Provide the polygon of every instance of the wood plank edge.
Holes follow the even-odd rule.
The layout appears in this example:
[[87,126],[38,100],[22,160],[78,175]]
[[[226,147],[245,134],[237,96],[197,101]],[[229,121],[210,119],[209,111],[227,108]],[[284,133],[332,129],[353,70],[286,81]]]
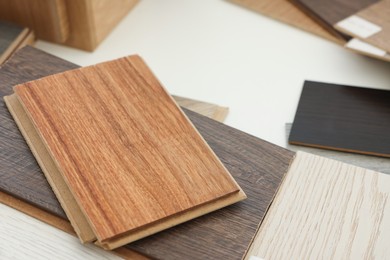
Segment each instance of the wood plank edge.
[[18,127],[25,139],[52,188],[55,194],[76,232],[83,243],[94,241],[96,240],[95,234],[92,230],[89,222],[85,217],[64,180],[59,172],[57,167],[51,157],[29,117],[15,93],[14,95],[4,97],[5,102]]

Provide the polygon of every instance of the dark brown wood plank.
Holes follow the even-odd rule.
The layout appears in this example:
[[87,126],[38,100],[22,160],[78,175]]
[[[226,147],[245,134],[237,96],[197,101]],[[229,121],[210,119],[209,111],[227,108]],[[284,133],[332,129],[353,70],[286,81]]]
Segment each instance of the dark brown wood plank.
[[[128,245],[126,247],[154,258],[171,259],[240,259],[244,254],[275,194],[294,156],[294,153],[225,125],[184,109],[185,112],[198,130],[248,196],[246,200],[189,222]],[[26,47],[18,52],[0,71],[1,92],[3,96],[12,93],[12,85],[48,75],[58,63],[59,69],[66,70],[66,62],[30,47]],[[11,158],[25,158],[21,160],[15,160],[11,165],[16,166],[12,174],[8,174],[7,178],[13,178],[18,183],[13,186],[22,187],[18,195],[28,202],[32,202],[51,213],[59,215],[62,211],[53,193],[49,197],[47,191],[43,196],[41,190],[45,189],[51,191],[41,171],[30,172],[31,165],[38,166],[24,143],[24,148]],[[12,141],[2,140],[0,144],[6,141],[12,143],[17,138],[23,140],[15,124],[8,138]],[[1,112],[2,121],[7,120],[13,123],[10,114]],[[24,64],[23,77],[19,77],[21,63]],[[14,195],[14,189],[8,189],[3,187],[4,191]],[[0,171],[0,182],[4,180],[4,172]],[[1,165],[3,165],[5,157],[2,153]],[[69,67],[74,68],[74,64],[68,64]],[[29,164],[29,168],[23,166]],[[30,157],[30,161],[25,159]]]
[[317,0],[289,0],[309,16],[320,24],[326,29],[334,35],[345,39],[349,39],[350,37],[343,34],[336,30],[333,26],[338,22],[374,3],[378,2],[379,0]]
[[390,91],[355,87],[317,82],[305,81],[289,139],[289,143],[357,153],[390,157],[390,131]]

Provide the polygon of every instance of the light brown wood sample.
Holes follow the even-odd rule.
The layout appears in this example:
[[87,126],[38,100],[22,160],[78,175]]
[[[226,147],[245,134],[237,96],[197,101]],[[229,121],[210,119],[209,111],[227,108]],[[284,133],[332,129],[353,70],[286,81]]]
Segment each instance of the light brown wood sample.
[[390,248],[388,244],[390,236],[390,176],[332,160],[302,152],[298,152],[259,230],[255,240],[248,252],[247,257],[256,256],[266,259],[387,259],[390,255]]
[[261,0],[263,1],[255,0],[228,0],[238,4],[272,18],[291,25],[306,31],[317,35],[328,40],[330,40],[339,44],[344,44],[345,41],[333,35],[314,21],[298,8],[288,1],[286,0]]
[[191,99],[172,95],[172,96],[177,103],[177,104],[190,110],[198,113],[220,122],[224,121],[228,113],[229,109],[226,107],[222,107],[215,104],[205,102]]
[[111,31],[138,1],[139,0],[117,0],[113,1],[109,0],[66,0],[66,6],[69,18],[69,37],[65,44],[74,47],[89,51],[93,51],[98,45]]
[[[390,52],[390,0],[382,0],[354,14],[352,18],[364,19],[362,26],[367,26],[364,22],[368,22],[368,26],[374,26],[374,31],[370,32],[369,30],[367,33],[367,27],[351,28],[340,26],[341,23],[336,23],[335,28],[347,34],[360,39],[387,52]],[[376,32],[376,26],[378,26],[377,30],[380,30]],[[346,18],[351,20],[351,17]],[[357,30],[357,31],[352,30],[354,29]]]
[[0,19],[7,20],[32,29],[36,32],[37,37],[45,40],[62,43],[67,39],[69,30],[68,29],[68,20],[67,11],[65,5],[65,0],[33,0],[35,1],[27,0],[0,0]]
[[[218,159],[139,57],[134,56],[59,74],[14,87],[18,99],[8,98],[7,103],[45,173],[49,180],[53,177],[43,164],[52,158],[66,184],[53,189],[62,201],[58,190],[73,195],[82,212],[77,213],[72,225],[77,226],[78,216],[85,216],[100,244],[107,249],[111,249],[241,200],[246,197]],[[27,121],[15,108],[15,101],[20,101],[41,138],[41,144],[31,137],[31,131],[24,131],[23,123]],[[35,148],[46,146],[49,156]],[[68,217],[68,205],[75,204],[63,200]]]

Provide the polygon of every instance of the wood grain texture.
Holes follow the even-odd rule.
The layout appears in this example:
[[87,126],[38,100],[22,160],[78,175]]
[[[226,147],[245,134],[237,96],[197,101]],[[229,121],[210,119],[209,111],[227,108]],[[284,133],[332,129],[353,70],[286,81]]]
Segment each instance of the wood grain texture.
[[328,31],[314,21],[298,8],[288,1],[286,0],[264,0],[260,1],[256,0],[228,0],[237,4],[238,4],[262,14],[270,17],[303,30],[317,35],[328,40],[330,40],[339,44],[344,44],[345,40],[328,32]]
[[67,0],[66,3],[69,19],[69,37],[65,43],[66,45],[89,51],[93,51],[99,44],[112,30],[120,21],[138,2],[138,0],[115,0],[114,2],[109,0]]
[[[181,259],[185,258],[198,259],[214,258],[219,259],[238,259],[243,256],[266,212],[294,155],[294,153],[192,112],[184,109],[187,115],[214,151],[247,194],[248,198],[239,203],[206,215],[125,246],[130,249],[154,258],[165,259]],[[33,171],[37,165],[26,145],[22,143],[26,149],[22,149],[13,156],[4,157],[4,153],[1,158],[23,158],[23,160],[15,160],[7,171],[2,172],[3,167],[0,167],[0,184],[8,179],[14,180],[7,185],[3,185],[4,191],[22,198],[27,202],[44,209],[50,214],[66,217],[41,171]],[[0,70],[1,93],[12,94],[12,86],[19,84],[54,73],[53,70],[64,70],[77,66],[31,47],[26,47],[16,53]],[[14,123],[12,130],[13,140],[23,140]],[[7,110],[6,112],[9,122],[13,123]],[[8,161],[4,159],[0,162],[2,166]],[[4,138],[2,142],[8,141]],[[19,69],[24,66],[23,70]]]
[[348,40],[350,37],[340,32],[333,27],[338,22],[359,11],[380,0],[356,0],[352,1],[346,0],[289,0],[313,19],[335,36],[341,38]]
[[[78,68],[78,66],[51,55],[30,47],[26,47],[19,51],[5,64],[0,68],[0,120],[1,124],[0,139],[0,190],[6,191],[18,198],[29,201],[29,203],[48,211],[59,217],[66,218],[65,214],[57,202],[53,193],[30,151],[7,109],[3,101],[3,96],[13,93],[12,86],[53,74],[72,69]],[[41,188],[36,190],[32,189],[35,185]],[[180,99],[186,102],[185,98]]]
[[13,1],[5,0],[0,0],[0,19],[7,20],[32,29],[34,30],[38,38],[59,43],[64,42],[68,37],[68,20],[67,11],[65,5],[65,0],[11,0]]
[[390,0],[382,0],[369,6],[356,13],[355,15],[368,21],[376,25],[381,27],[380,31],[370,36],[365,38],[359,37],[360,36],[352,33],[354,32],[344,30],[336,24],[334,27],[339,30],[354,37],[358,38],[370,44],[386,51],[386,52],[390,52]]
[[307,81],[304,84],[288,143],[366,154],[390,157],[390,137],[388,129],[390,128],[390,91],[363,88]]
[[[352,153],[322,149],[311,147],[302,146],[287,144],[286,148],[292,151],[301,151],[317,155],[331,159],[336,160],[353,165],[364,168],[383,173],[390,174],[390,158],[379,157],[375,156],[364,155]],[[288,140],[292,125],[293,124],[289,123],[286,126],[286,136]]]
[[190,110],[218,121],[222,123],[225,119],[228,113],[229,109],[226,107],[222,107],[218,105],[201,101],[197,100],[190,99],[173,95],[172,97],[173,97],[178,104],[182,107],[184,107]]
[[390,235],[390,176],[321,157],[298,151],[296,156],[286,177],[257,234],[257,238],[249,251],[247,256],[253,255],[268,259],[387,259],[390,254],[388,243]]
[[[80,214],[85,216],[100,243],[109,250],[246,198],[239,187],[179,108],[138,56],[131,56],[117,60],[58,74],[21,85],[15,86],[14,91],[48,151],[49,156],[34,153],[40,165],[51,157],[71,194],[81,209]],[[57,174],[43,166],[43,171],[49,179]],[[70,217],[70,222],[76,227],[84,226],[86,222],[81,225],[78,219]],[[73,211],[68,211],[68,206],[73,203],[63,200],[68,217]],[[39,145],[30,139],[33,153]],[[18,114],[17,123],[22,115]],[[57,192],[57,196],[61,198],[61,193]]]

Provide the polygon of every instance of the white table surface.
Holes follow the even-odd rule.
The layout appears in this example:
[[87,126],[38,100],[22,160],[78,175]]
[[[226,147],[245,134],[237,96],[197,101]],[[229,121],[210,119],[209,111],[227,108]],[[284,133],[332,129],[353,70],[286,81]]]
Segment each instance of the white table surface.
[[[225,123],[231,126],[281,146],[286,146],[285,123],[293,121],[304,79],[310,80],[390,90],[390,64],[350,52],[331,42],[247,10],[223,0],[141,0],[139,4],[133,9],[97,49],[91,53],[41,41],[37,42],[36,47],[72,62],[84,66],[133,54],[141,55],[167,89],[173,94],[210,102],[229,107],[230,111]],[[15,210],[0,204],[0,259],[98,259],[107,257],[115,259],[113,255],[94,248],[80,245],[77,239]]]

